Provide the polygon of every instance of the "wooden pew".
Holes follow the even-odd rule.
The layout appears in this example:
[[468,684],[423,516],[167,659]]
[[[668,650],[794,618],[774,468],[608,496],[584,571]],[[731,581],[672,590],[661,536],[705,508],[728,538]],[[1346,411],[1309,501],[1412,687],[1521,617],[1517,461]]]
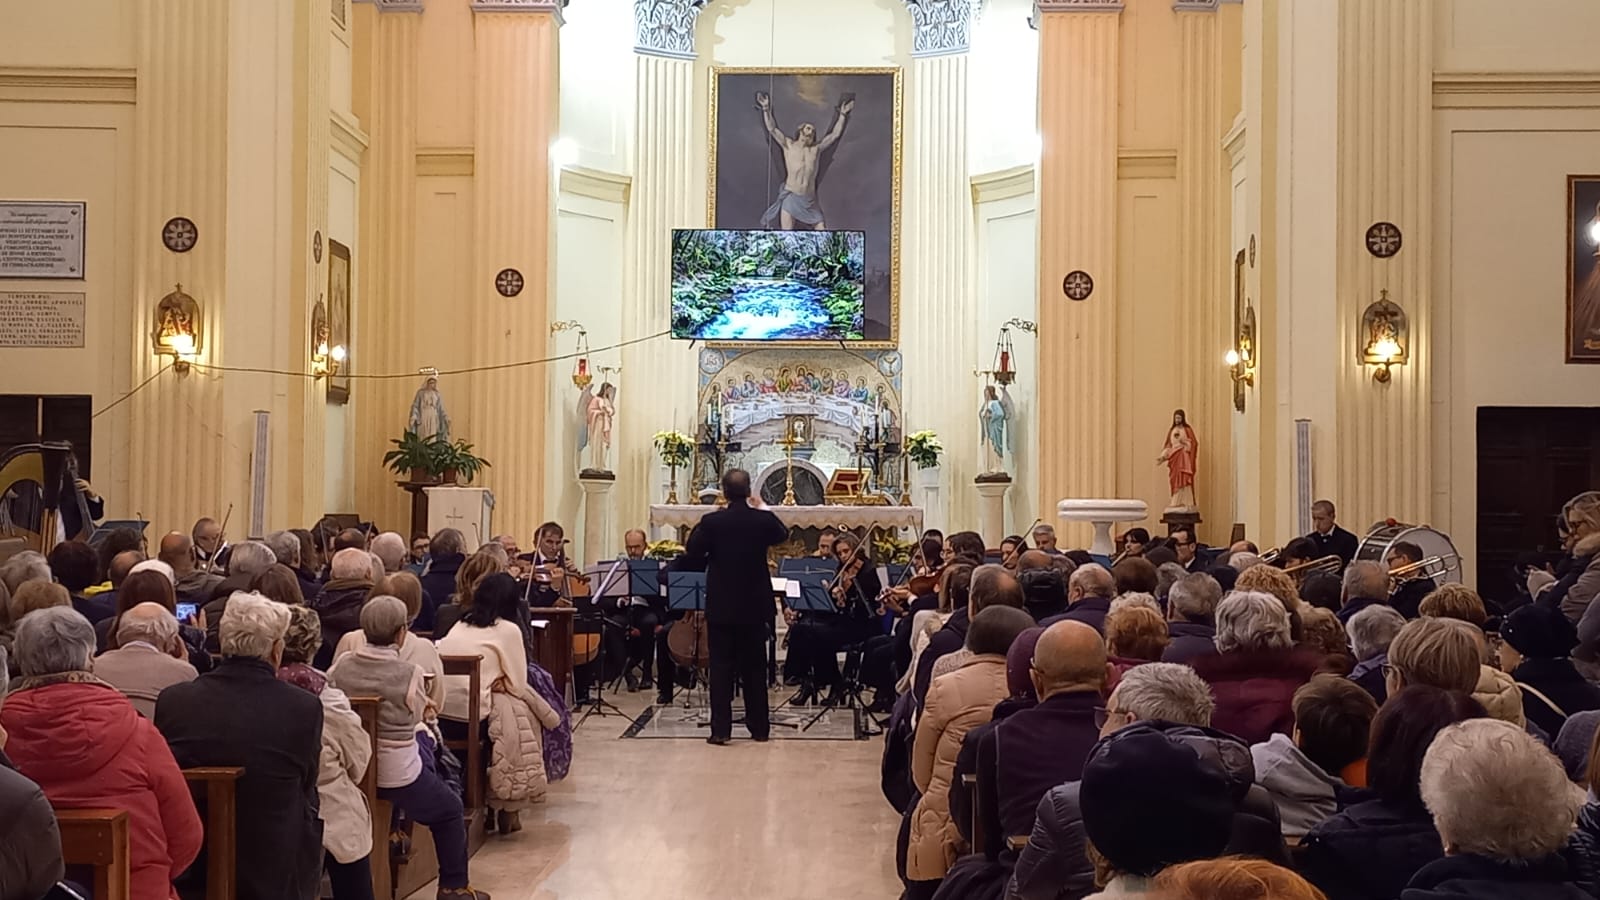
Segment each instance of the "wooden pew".
[[242,767],[196,767],[182,770],[192,792],[203,795],[205,804],[206,900],[234,900],[237,892],[237,800],[236,793],[237,781],[245,773]]
[[393,895],[392,874],[389,839],[392,808],[389,802],[378,800],[376,783],[377,761],[377,718],[380,699],[375,696],[349,697],[352,708],[358,715],[369,738],[371,753],[367,769],[358,785],[366,800],[372,820],[372,849],[369,859],[374,897],[380,900],[389,900]]
[[96,900],[129,900],[131,895],[128,814],[125,810],[103,809],[57,809],[56,813],[64,861],[67,866],[93,866],[92,889]]
[[479,723],[485,712],[481,707],[481,656],[440,656],[445,676],[465,676],[468,680],[468,724],[466,741],[448,740],[444,743],[449,750],[462,749],[466,752],[464,803],[469,822],[475,817],[481,820],[484,806],[484,784],[487,762],[484,758]]

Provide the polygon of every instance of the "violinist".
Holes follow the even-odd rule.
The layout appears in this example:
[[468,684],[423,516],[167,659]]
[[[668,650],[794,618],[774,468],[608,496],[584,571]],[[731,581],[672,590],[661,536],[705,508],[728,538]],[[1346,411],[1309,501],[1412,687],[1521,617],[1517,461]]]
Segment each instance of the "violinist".
[[936,610],[938,605],[938,588],[943,566],[943,542],[927,537],[921,543],[918,554],[922,562],[916,568],[913,576],[905,589],[905,601],[889,604],[898,617],[893,629],[894,648],[893,663],[896,672],[903,674],[910,665],[912,653],[912,622],[918,612]]
[[815,701],[819,690],[823,685],[832,688],[823,705],[838,705],[845,701],[844,685],[837,663],[837,653],[843,648],[882,634],[882,629],[876,616],[877,600],[881,592],[881,585],[875,569],[855,535],[846,531],[836,538],[833,551],[840,562],[840,569],[831,589],[836,611],[812,616],[791,625],[789,655],[797,660],[803,686],[793,701],[796,705]]

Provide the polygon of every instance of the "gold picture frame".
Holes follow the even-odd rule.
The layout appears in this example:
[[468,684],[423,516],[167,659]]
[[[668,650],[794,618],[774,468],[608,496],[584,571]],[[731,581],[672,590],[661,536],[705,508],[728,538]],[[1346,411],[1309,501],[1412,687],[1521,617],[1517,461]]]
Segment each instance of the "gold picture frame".
[[1600,331],[1600,175],[1567,175],[1567,235],[1565,333],[1565,362],[1569,364],[1600,364],[1600,337],[1593,336]]
[[[724,77],[765,76],[769,78],[841,77],[860,76],[892,79],[892,110],[890,128],[890,169],[888,229],[888,337],[848,342],[851,349],[893,349],[898,347],[900,330],[900,292],[903,120],[903,68],[887,67],[713,67],[710,73],[708,121],[708,143],[707,222],[710,229],[740,227],[725,225],[718,219],[719,125],[719,98]],[[715,341],[710,346],[726,348],[786,347],[816,347],[816,341]],[[853,222],[831,223],[839,228],[866,231],[870,270],[874,240],[883,241],[881,229],[857,228]],[[872,299],[869,287],[868,303]]]

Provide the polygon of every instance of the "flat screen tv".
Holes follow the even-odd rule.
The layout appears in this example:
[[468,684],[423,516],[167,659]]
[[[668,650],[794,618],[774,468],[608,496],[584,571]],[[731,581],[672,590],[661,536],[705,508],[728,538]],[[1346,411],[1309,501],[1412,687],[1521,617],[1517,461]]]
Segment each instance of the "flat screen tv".
[[681,229],[672,234],[672,336],[678,339],[728,341],[859,341],[865,339],[865,233],[861,231],[808,231]]

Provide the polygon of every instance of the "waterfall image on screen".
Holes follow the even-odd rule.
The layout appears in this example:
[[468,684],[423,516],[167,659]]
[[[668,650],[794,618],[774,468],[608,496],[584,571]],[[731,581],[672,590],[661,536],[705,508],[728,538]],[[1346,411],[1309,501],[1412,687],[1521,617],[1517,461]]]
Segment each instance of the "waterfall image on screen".
[[756,341],[777,340],[856,341],[864,338],[865,305],[864,233],[860,231],[709,230],[675,230],[672,239],[672,336],[679,339]]

